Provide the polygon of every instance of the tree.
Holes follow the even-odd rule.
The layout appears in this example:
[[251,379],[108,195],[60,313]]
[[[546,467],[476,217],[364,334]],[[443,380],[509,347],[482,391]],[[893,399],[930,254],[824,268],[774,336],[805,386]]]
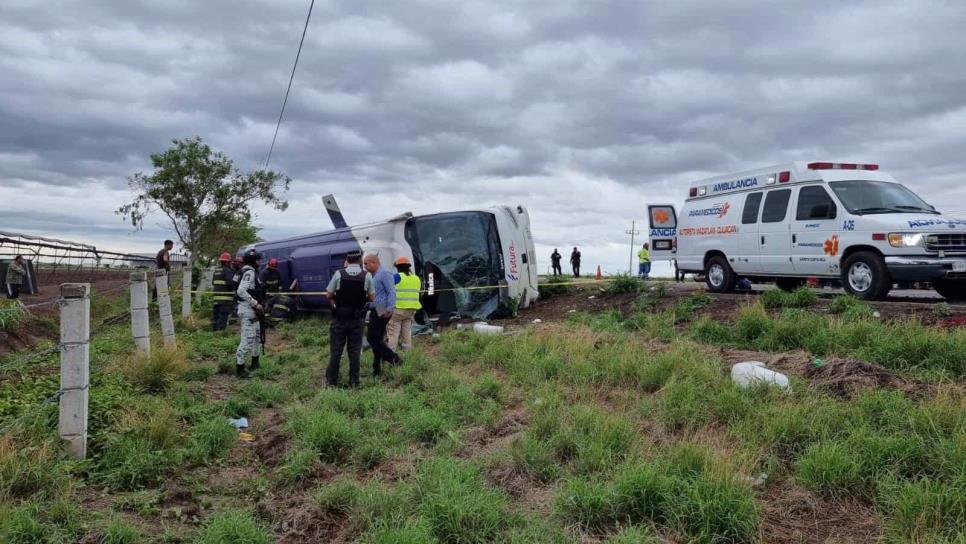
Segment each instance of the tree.
[[116,213],[130,220],[135,229],[142,229],[145,218],[157,209],[163,212],[170,220],[178,238],[190,254],[192,260],[205,253],[204,241],[221,235],[223,229],[237,228],[243,234],[246,227],[251,227],[249,204],[259,201],[284,211],[289,204],[281,196],[289,187],[291,179],[280,173],[266,170],[256,170],[244,174],[235,168],[231,160],[219,152],[214,152],[199,136],[191,139],[173,140],[173,146],[164,152],[150,155],[154,170],[149,176],[139,171],[128,178],[129,186],[136,195],[133,201],[120,207]]
[[225,251],[232,252],[239,247],[260,241],[257,235],[257,227],[252,224],[250,214],[240,214],[236,217],[231,219],[217,228],[204,228],[205,235],[201,237],[200,244],[197,250],[197,257],[203,266],[210,266]]

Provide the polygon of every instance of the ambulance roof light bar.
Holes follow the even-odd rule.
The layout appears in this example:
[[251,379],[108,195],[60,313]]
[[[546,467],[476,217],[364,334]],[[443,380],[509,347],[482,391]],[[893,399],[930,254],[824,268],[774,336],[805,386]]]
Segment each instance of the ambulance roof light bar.
[[812,162],[807,165],[807,169],[814,170],[839,169],[856,170],[867,170],[874,171],[880,169],[877,164],[838,163],[826,162]]

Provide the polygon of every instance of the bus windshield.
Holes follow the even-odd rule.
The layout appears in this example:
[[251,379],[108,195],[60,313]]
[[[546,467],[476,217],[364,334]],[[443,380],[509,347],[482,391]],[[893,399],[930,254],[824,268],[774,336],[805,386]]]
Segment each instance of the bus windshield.
[[863,180],[829,182],[830,186],[844,206],[853,214],[920,213],[938,214],[933,207],[928,204],[910,190],[898,183]]
[[[425,278],[429,272],[434,273],[434,288],[440,292],[436,300],[428,300],[427,311],[437,313],[447,310],[474,317],[483,318],[495,311],[499,304],[499,289],[468,289],[473,287],[498,286],[503,276],[502,252],[495,219],[492,214],[484,212],[455,212],[413,218],[407,222],[405,236],[414,253],[416,268]],[[438,305],[447,307],[432,308]]]

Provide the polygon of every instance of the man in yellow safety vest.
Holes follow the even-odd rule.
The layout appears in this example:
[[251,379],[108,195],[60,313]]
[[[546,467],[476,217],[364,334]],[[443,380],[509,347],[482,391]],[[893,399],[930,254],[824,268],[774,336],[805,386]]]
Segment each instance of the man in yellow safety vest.
[[387,328],[387,344],[391,350],[398,353],[397,349],[400,339],[403,348],[409,349],[412,345],[411,330],[415,313],[422,308],[420,301],[421,281],[419,277],[411,271],[411,261],[405,256],[401,256],[394,261],[398,272],[395,276],[396,297],[395,306]]
[[638,253],[639,261],[639,277],[643,279],[647,279],[649,275],[651,267],[650,252],[648,243],[644,243]]

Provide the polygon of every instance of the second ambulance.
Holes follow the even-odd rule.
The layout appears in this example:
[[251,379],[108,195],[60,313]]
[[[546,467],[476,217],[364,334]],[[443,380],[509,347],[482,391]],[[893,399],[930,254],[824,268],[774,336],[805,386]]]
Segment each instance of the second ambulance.
[[672,205],[648,205],[652,258],[675,259],[679,270],[704,274],[709,290],[716,292],[732,291],[740,277],[759,282],[772,280],[785,290],[802,285],[808,277],[840,279],[846,291],[864,299],[883,299],[896,282],[930,282],[938,293],[950,301],[966,301],[966,220],[946,216],[873,164],[818,162],[795,162],[734,174],[710,178],[693,183],[679,215]]

